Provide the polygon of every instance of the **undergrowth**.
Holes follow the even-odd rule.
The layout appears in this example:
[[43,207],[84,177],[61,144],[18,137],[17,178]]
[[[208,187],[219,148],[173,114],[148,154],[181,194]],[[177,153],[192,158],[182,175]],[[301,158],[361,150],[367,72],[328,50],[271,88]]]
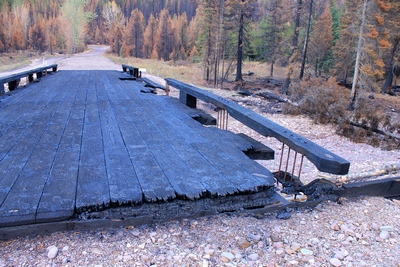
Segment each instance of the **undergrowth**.
[[357,96],[355,103],[351,105],[350,95],[348,90],[338,85],[334,79],[327,80],[320,78],[312,78],[301,82],[293,83],[289,89],[290,99],[294,105],[288,105],[285,111],[291,114],[304,114],[313,119],[316,123],[336,125],[337,133],[342,135],[350,139],[355,142],[363,142],[386,150],[400,149],[400,140],[392,136],[400,134],[400,124],[391,122],[391,117],[384,112],[382,106],[371,97],[366,94],[361,94]]

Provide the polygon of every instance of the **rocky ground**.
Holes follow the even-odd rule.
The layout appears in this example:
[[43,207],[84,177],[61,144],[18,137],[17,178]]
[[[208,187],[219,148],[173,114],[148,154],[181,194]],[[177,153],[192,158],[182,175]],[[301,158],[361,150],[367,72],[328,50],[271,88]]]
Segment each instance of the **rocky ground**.
[[[232,213],[192,220],[178,220],[152,225],[114,229],[101,229],[94,231],[62,232],[44,236],[39,235],[19,238],[0,242],[0,266],[201,266],[365,266],[400,267],[400,201],[374,197],[361,197],[353,199],[342,199],[337,203],[325,202],[313,208],[304,208],[293,210],[291,218],[287,220],[280,220],[276,218],[277,213],[257,214]],[[365,172],[372,169],[382,169],[386,165],[400,163],[400,151],[386,151],[363,144],[357,144],[337,135],[332,127],[323,125],[315,125],[306,117],[264,113],[266,117],[285,126],[343,157],[351,162],[350,174]],[[261,136],[232,119],[229,119],[229,130],[244,132],[268,145],[276,151],[276,158],[279,159],[281,144],[273,139]],[[302,172],[302,179],[305,183],[327,175],[317,171],[311,163],[305,161]],[[90,58],[88,64],[93,64],[94,57],[102,57],[98,54],[87,57],[81,56],[79,61],[68,59],[58,63],[66,69],[77,68],[85,69],[85,58]],[[277,170],[278,160],[259,163],[272,170]],[[385,177],[400,176],[399,172],[393,172]],[[249,106],[261,112],[262,105]],[[104,60],[105,67],[110,68],[109,62]],[[233,97],[223,92],[216,92],[228,97]],[[203,104],[203,108],[213,110],[208,106]],[[261,101],[257,99],[248,99],[252,102]],[[115,64],[111,69],[120,69]],[[98,63],[95,68],[102,68]],[[338,177],[329,177],[334,180]]]

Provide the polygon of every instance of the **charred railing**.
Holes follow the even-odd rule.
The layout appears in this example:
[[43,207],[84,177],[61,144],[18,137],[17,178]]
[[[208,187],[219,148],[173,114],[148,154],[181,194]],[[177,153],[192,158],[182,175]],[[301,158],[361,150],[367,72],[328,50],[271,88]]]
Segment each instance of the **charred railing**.
[[0,87],[0,95],[4,94],[5,92],[5,87],[4,89],[5,84],[8,84],[8,90],[11,91],[15,90],[18,86],[21,80],[21,79],[26,78],[26,83],[30,83],[34,81],[34,74],[36,74],[36,79],[38,79],[48,74],[48,70],[50,69],[54,72],[58,71],[57,70],[57,64],[53,64],[41,67],[40,67],[33,69],[6,76],[0,77],[0,83],[3,87]]
[[[300,160],[300,165],[298,171],[300,177],[303,160],[303,156],[307,158],[315,165],[317,169],[323,172],[342,175],[349,172],[350,162],[309,140],[266,118],[234,102],[188,84],[172,79],[166,79],[168,85],[180,90],[180,101],[192,108],[196,108],[197,103],[197,99],[213,104],[219,109],[224,110],[232,117],[264,136],[271,136],[283,143],[278,176],[287,179],[292,180],[294,175],[295,170],[296,160]],[[294,153],[293,165],[289,166],[289,160],[291,153]],[[287,154],[284,156],[285,145],[287,148]],[[227,120],[224,114],[220,119]],[[221,123],[225,129],[226,122]],[[291,171],[292,175],[286,175]],[[286,159],[286,163],[282,162]],[[284,167],[284,171],[280,170]]]

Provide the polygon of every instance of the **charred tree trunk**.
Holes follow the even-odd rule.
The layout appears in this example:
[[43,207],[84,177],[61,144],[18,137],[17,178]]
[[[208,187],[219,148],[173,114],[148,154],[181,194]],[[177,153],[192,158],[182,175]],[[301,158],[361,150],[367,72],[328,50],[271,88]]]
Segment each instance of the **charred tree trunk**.
[[298,0],[297,6],[296,9],[296,14],[295,27],[292,44],[292,51],[289,60],[289,66],[287,72],[287,76],[284,84],[281,90],[282,93],[286,94],[289,86],[291,82],[291,77],[293,73],[294,65],[295,62],[297,57],[298,51],[298,41],[300,24],[301,12],[302,4],[302,0]]
[[398,38],[395,42],[395,43],[392,50],[390,62],[388,70],[387,70],[385,82],[381,90],[381,92],[382,94],[387,93],[388,88],[392,86],[392,84],[394,76],[394,68],[393,63],[396,52],[398,49],[400,45],[400,38]]
[[[243,80],[242,75],[242,71],[243,51],[243,44],[244,24],[244,11],[242,8],[240,12],[239,29],[238,35],[237,54],[237,65],[236,76],[235,81],[241,81]],[[242,0],[243,3],[246,0]]]
[[300,77],[299,75],[300,80],[302,80],[304,76],[305,65],[307,57],[308,47],[311,24],[311,20],[313,7],[313,0],[310,1],[310,2],[308,18],[306,35],[305,38],[304,42],[303,55],[300,73]]

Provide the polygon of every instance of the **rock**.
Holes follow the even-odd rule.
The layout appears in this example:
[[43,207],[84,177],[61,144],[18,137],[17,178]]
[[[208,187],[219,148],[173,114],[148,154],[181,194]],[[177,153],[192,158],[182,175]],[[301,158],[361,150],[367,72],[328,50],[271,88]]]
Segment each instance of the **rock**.
[[188,255],[189,259],[190,259],[194,261],[197,261],[197,256],[194,254],[190,254]]
[[[399,206],[400,206],[400,200],[394,199],[392,199],[393,203]],[[400,267],[400,265],[398,266]]]
[[261,240],[261,235],[248,234],[247,236],[247,240],[251,242],[255,242]]
[[382,230],[379,236],[381,236],[379,237],[385,240],[390,238],[390,233],[389,232],[384,230],[383,232]]
[[339,251],[337,251],[334,256],[334,258],[336,258],[340,260],[342,260],[348,255],[347,251],[341,250]]
[[283,242],[274,242],[273,245],[274,248],[279,249],[283,247]]
[[277,249],[275,253],[278,255],[280,255],[284,253],[284,250],[282,248],[278,248],[280,249]]
[[380,228],[380,232],[381,231],[393,232],[395,230],[393,226],[389,225],[385,226],[381,226]]
[[295,252],[296,251],[292,250],[289,246],[285,248],[285,252],[290,255],[290,254],[294,254]]
[[293,242],[291,246],[291,250],[295,252],[298,252],[299,251],[301,247],[299,243]]
[[331,265],[337,267],[342,266],[342,264],[340,260],[336,258],[331,258],[329,261]]
[[287,220],[291,218],[292,213],[285,210],[282,211],[281,211],[277,214],[276,218],[279,219],[283,220]]
[[226,262],[226,263],[232,261],[235,257],[232,253],[228,252],[224,252],[221,254],[221,258],[220,256],[221,261]]
[[248,257],[248,259],[252,261],[256,261],[259,260],[259,255],[256,253],[252,253],[254,254],[250,254]]
[[92,253],[97,255],[101,255],[102,253],[102,251],[100,249],[96,248],[92,248]]
[[340,226],[336,223],[332,223],[334,224],[331,224],[330,228],[335,231],[339,231],[340,230]]
[[250,247],[251,243],[244,239],[239,239],[237,243],[239,248],[244,249]]
[[207,245],[204,249],[205,254],[211,256],[213,256],[215,251],[216,250],[212,249],[208,246]]
[[308,256],[309,256],[313,255],[313,251],[310,250],[305,248],[301,248],[303,249],[300,249],[300,251],[303,255]]
[[208,267],[209,265],[209,264],[208,260],[203,259],[202,263],[201,261],[199,265],[201,267]]
[[279,242],[280,240],[280,238],[276,235],[271,235],[270,237],[273,242]]
[[58,253],[58,248],[55,246],[51,246],[47,248],[48,252],[47,256],[48,256],[49,259],[53,259],[56,258],[56,257]]

